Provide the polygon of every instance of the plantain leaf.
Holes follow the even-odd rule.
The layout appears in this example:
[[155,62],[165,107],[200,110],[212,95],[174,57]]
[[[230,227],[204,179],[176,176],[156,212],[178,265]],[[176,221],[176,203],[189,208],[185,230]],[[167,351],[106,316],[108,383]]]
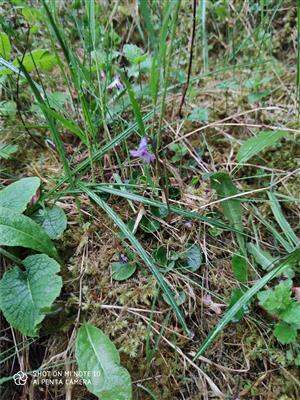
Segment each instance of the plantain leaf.
[[28,217],[11,210],[11,209],[0,206],[0,246],[19,246],[29,248],[47,254],[51,257],[58,259],[58,255],[55,247],[46,233],[41,227]]
[[44,254],[40,254],[27,257],[23,262],[27,271],[23,271],[18,267],[14,267],[6,272],[0,282],[0,307],[5,317],[9,323],[23,334],[29,336],[34,336],[38,335],[39,326],[45,315],[45,310],[49,309],[55,299],[59,295],[62,285],[62,279],[57,274],[60,269],[59,263]]
[[234,254],[232,258],[232,267],[234,275],[234,276],[239,282],[243,283],[247,282],[248,278],[248,274],[247,261],[245,257],[244,257],[240,254]]
[[272,146],[278,141],[284,137],[288,135],[288,132],[280,131],[263,131],[257,135],[245,141],[240,148],[237,155],[237,159],[239,163],[245,163],[251,158],[256,155],[267,147]]
[[[219,198],[222,199],[236,195],[238,191],[228,174],[224,172],[217,172],[210,176],[212,188],[217,192]],[[232,198],[227,200],[222,200],[221,205],[225,216],[229,221],[231,226],[238,231],[242,232],[243,228],[242,221],[242,212],[241,203],[238,198]],[[236,235],[240,248],[242,255],[246,256],[245,243],[244,238],[242,233],[236,233]]]
[[107,336],[99,329],[89,324],[85,324],[79,329],[76,340],[75,354],[79,370],[88,375],[88,377],[86,385],[89,391],[102,400],[132,400],[132,385],[130,376],[127,370],[120,365],[120,358],[117,349]]
[[20,213],[24,212],[28,204],[31,200],[35,194],[40,185],[40,179],[37,177],[30,177],[21,179],[11,184],[0,191],[0,206],[5,207],[13,211]]

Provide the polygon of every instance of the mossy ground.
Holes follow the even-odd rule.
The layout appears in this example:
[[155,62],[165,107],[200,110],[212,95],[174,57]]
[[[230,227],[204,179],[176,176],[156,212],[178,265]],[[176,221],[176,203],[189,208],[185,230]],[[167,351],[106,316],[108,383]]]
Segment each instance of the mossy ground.
[[[231,268],[231,256],[237,248],[234,236],[227,230],[214,237],[206,224],[194,221],[187,227],[186,219],[172,214],[167,217],[159,232],[148,234],[138,229],[137,236],[147,251],[152,254],[160,243],[177,252],[183,251],[187,243],[199,243],[204,253],[204,263],[196,273],[185,275],[172,270],[166,277],[172,288],[182,288],[188,297],[182,307],[187,322],[194,335],[191,340],[187,338],[158,291],[155,281],[142,262],[133,277],[124,282],[112,281],[110,264],[127,250],[114,223],[84,196],[80,195],[80,216],[73,195],[61,195],[58,205],[64,208],[68,219],[68,229],[57,245],[64,262],[62,269],[64,288],[58,301],[59,311],[44,322],[41,337],[24,352],[25,362],[33,368],[41,363],[72,360],[74,339],[72,335],[76,319],[92,323],[107,333],[120,351],[122,363],[130,372],[134,383],[134,399],[146,399],[147,395],[142,387],[148,387],[158,399],[180,399],[191,400],[219,398],[220,392],[227,399],[252,399],[287,400],[300,398],[299,370],[286,357],[286,348],[278,344],[272,334],[272,322],[253,301],[248,313],[242,321],[228,326],[200,360],[193,364],[191,360],[202,342],[221,317],[205,300],[207,290],[223,312],[236,285]],[[172,162],[172,151],[165,152],[165,164],[172,187],[180,188],[180,196],[173,201],[191,210],[222,215],[220,204],[204,209],[205,205],[216,199],[208,180],[204,180],[199,165],[190,163],[200,154],[202,163],[208,171],[236,168],[236,153],[242,140],[257,131],[276,126],[299,129],[295,85],[295,57],[293,36],[295,32],[295,8],[290,1],[285,10],[277,13],[274,22],[272,59],[264,60],[262,66],[235,68],[208,76],[191,84],[183,111],[186,118],[197,105],[208,108],[210,126],[191,135],[189,133],[204,126],[204,123],[184,121],[176,115],[182,93],[174,90],[168,97],[162,142],[164,146],[181,136],[190,150],[180,162]],[[17,133],[13,126],[22,124],[17,115],[11,120],[3,118],[3,141],[13,140],[20,145],[18,153],[0,165],[3,173],[1,184],[5,185],[18,177],[35,175],[41,177],[45,193],[54,186],[53,179],[63,174],[63,170],[55,152],[50,148],[42,149],[34,143],[22,128]],[[285,140],[251,160],[248,165],[235,169],[235,182],[242,191],[252,191],[269,185],[271,174],[276,179],[294,169],[300,156],[300,147],[295,135],[295,140]],[[23,395],[33,399],[55,398],[94,399],[82,386],[52,390],[48,387],[32,388]],[[250,104],[247,100],[248,90],[241,84],[255,74],[271,78],[262,88],[271,92],[264,101]],[[272,251],[277,245],[263,225],[255,220],[250,201],[243,203],[245,230],[252,236],[252,227],[248,220],[257,225],[261,240]],[[295,231],[299,230],[299,202],[283,202],[283,211]],[[300,178],[294,175],[283,181],[277,191],[291,197],[298,197]],[[112,196],[107,200],[125,221],[135,217],[127,202]],[[210,63],[222,64],[217,52],[222,46],[223,35],[221,26],[219,38],[210,37]],[[65,90],[59,72],[55,68],[47,85],[52,91]],[[126,11],[131,4],[124,3],[115,16],[120,32],[128,24]],[[189,21],[189,7],[185,3],[178,34],[178,41],[187,44],[183,26]],[[105,179],[109,181],[113,171],[120,172],[113,154],[106,158]],[[267,220],[273,219],[269,206],[264,200],[255,204]],[[64,132],[67,153],[70,158],[77,144],[68,133]],[[233,79],[239,85],[225,91],[217,88],[220,84]],[[202,67],[197,58],[200,49],[196,49],[193,72],[196,77]],[[151,356],[146,342],[153,348],[162,329],[162,335],[154,352]],[[265,193],[255,193],[248,198],[266,199]],[[77,163],[87,153],[79,151],[73,163]],[[130,176],[130,159],[126,165],[124,179]],[[139,44],[139,34],[135,31],[130,40]],[[10,374],[11,363],[6,363],[3,374]],[[103,165],[95,165],[96,179],[101,179],[97,169]],[[39,137],[43,137],[43,130],[32,130]],[[190,184],[193,175],[199,179],[196,185]],[[124,151],[118,146],[117,150],[122,158]],[[131,166],[143,174],[142,167]],[[129,112],[124,118],[134,118]],[[87,174],[84,178],[87,182],[91,177]],[[254,270],[249,277],[255,279]],[[151,311],[155,299],[154,315]],[[18,333],[15,340],[22,341]],[[250,57],[245,50],[243,57]]]

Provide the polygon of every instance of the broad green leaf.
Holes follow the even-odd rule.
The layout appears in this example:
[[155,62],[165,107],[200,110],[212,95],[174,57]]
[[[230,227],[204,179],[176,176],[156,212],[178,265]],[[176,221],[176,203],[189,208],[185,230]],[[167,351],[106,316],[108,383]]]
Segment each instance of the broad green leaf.
[[50,308],[53,302],[59,294],[62,286],[62,278],[56,274],[60,271],[60,266],[56,261],[44,254],[40,254],[27,257],[23,262],[25,268],[25,272],[18,267],[14,267],[6,272],[0,282],[0,307],[7,321],[24,335],[29,336],[38,336],[39,326],[46,314],[46,310]]
[[9,185],[0,191],[0,206],[5,207],[15,212],[21,213],[25,211],[28,204],[36,193],[40,185],[40,179],[37,177],[30,177],[21,179]]
[[136,263],[129,263],[115,262],[111,264],[112,272],[112,278],[117,281],[122,281],[127,279],[131,276],[133,275],[136,270]]
[[144,232],[151,233],[157,232],[160,228],[160,224],[159,221],[150,219],[144,216],[143,216],[139,224],[141,228]]
[[297,329],[294,327],[284,322],[279,322],[276,326],[274,330],[274,335],[279,342],[283,344],[288,344],[296,342],[297,334]]
[[1,145],[0,146],[0,158],[9,159],[10,155],[18,151],[18,146],[16,145],[7,144],[3,144]]
[[161,245],[155,251],[154,249],[153,256],[154,258],[160,266],[164,266],[166,265],[168,261],[167,256],[167,250],[165,246]]
[[51,239],[58,239],[62,235],[65,230],[67,226],[67,219],[64,211],[62,208],[55,206],[51,207],[46,207],[37,211],[37,212],[32,215],[32,219],[36,222],[43,227],[46,232]]
[[0,34],[0,56],[7,60],[10,58],[11,50],[11,45],[8,37],[6,33],[2,32]]
[[195,272],[200,268],[202,261],[203,255],[202,257],[202,252],[200,246],[193,244],[187,250],[185,254],[186,260],[187,265],[184,267],[190,271]]
[[270,255],[267,251],[261,249],[259,246],[252,243],[248,243],[247,245],[247,249],[249,253],[253,256],[257,264],[259,264],[263,269],[267,270],[271,267],[275,260],[275,258]]
[[169,212],[168,208],[156,207],[150,207],[151,213],[155,216],[162,219],[168,216]]
[[132,44],[125,44],[123,48],[123,51],[125,56],[130,63],[135,64],[139,64],[147,58],[147,54],[143,54],[141,49],[137,46]]
[[89,373],[89,379],[86,385],[89,391],[101,400],[132,400],[132,387],[131,378],[127,370],[120,365],[120,356],[115,346],[105,334],[101,330],[90,324],[84,324],[79,330],[77,335],[75,349],[75,354],[79,370],[86,374]]
[[41,227],[30,218],[12,210],[11,209],[0,206],[0,246],[19,246],[29,248],[47,254],[51,257],[58,259],[58,255],[55,247],[46,233]]
[[252,137],[244,142],[240,148],[237,155],[237,159],[239,163],[245,163],[251,158],[256,155],[267,147],[272,146],[278,141],[284,137],[288,135],[288,133],[283,131],[264,131],[253,137]]
[[[219,199],[225,199],[221,202],[221,206],[223,210],[225,216],[229,221],[232,227],[241,232],[242,232],[243,228],[242,219],[242,212],[241,203],[238,198],[233,198],[226,200],[227,197],[231,197],[239,193],[228,174],[224,172],[217,172],[210,176],[212,188],[217,192]],[[241,233],[236,234],[242,255],[246,255],[245,244],[243,234]]]
[[189,115],[187,119],[190,121],[197,122],[207,122],[208,120],[208,114],[209,116],[208,109],[206,108],[200,107],[196,107],[198,108],[193,109],[192,113]]
[[232,319],[244,306],[248,304],[251,299],[270,281],[280,274],[286,269],[288,264],[300,261],[300,248],[298,248],[285,257],[283,257],[273,264],[273,268],[270,272],[260,279],[251,287],[246,291],[244,293],[240,299],[230,308],[229,308],[215,327],[206,338],[198,350],[193,360],[197,360],[214,341]]
[[248,278],[248,273],[247,260],[243,256],[239,254],[235,254],[232,258],[232,267],[234,275],[234,276],[239,282],[243,283],[247,282]]
[[169,144],[169,148],[176,154],[173,156],[172,157],[172,162],[174,162],[174,163],[179,161],[188,153],[188,149],[185,144],[178,143],[174,143],[170,145]]
[[26,7],[22,8],[22,14],[27,21],[32,25],[38,20],[41,19],[41,15],[39,9],[34,7],[30,7],[24,6]]
[[249,103],[257,102],[261,100],[267,96],[269,96],[271,92],[268,90],[263,91],[254,93],[253,93],[247,96],[247,99]]
[[[37,49],[24,56],[22,65],[23,64],[24,68],[29,72],[33,71],[36,67],[41,69],[45,71],[50,71],[54,66],[57,62],[56,56],[52,54],[50,54],[48,50],[42,49]],[[12,62],[17,67],[19,66],[19,62],[23,59],[18,58]]]
[[15,115],[17,110],[17,107],[15,101],[11,100],[3,100],[5,101],[0,101],[0,115],[2,116],[6,116]]
[[300,329],[300,302],[298,301],[293,301],[287,308],[286,310],[281,313],[280,314],[280,318],[286,322],[291,324],[297,328],[298,329]]

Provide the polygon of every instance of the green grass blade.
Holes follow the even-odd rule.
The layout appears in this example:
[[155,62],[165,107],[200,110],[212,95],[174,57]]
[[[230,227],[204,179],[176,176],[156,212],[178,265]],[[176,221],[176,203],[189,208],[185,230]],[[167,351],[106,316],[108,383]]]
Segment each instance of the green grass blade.
[[267,192],[269,199],[271,203],[271,208],[274,216],[277,222],[281,228],[283,233],[290,243],[294,243],[295,246],[298,246],[300,244],[300,240],[299,239],[294,232],[289,223],[286,219],[283,213],[280,205],[278,200],[275,195],[271,192]]
[[85,144],[87,144],[87,143],[84,131],[76,125],[75,125],[73,120],[72,122],[68,120],[60,114],[54,110],[46,106],[47,105],[40,104],[40,106],[43,110],[45,112],[51,115],[52,117],[61,122],[64,127],[73,133]]
[[168,299],[177,317],[185,332],[190,336],[190,332],[183,316],[176,302],[170,289],[166,283],[163,278],[155,264],[151,256],[149,256],[140,243],[128,228],[124,222],[120,218],[109,205],[93,192],[93,191],[81,184],[78,184],[79,189],[80,189],[85,193],[103,209],[119,228],[125,236],[132,244],[139,255],[143,260],[151,272],[154,276],[163,292]]
[[139,6],[140,10],[145,22],[147,29],[151,46],[151,47],[154,52],[157,47],[157,43],[155,37],[154,28],[152,22],[151,14],[150,10],[148,6],[148,0],[140,0],[139,2]]
[[157,200],[150,199],[134,193],[122,190],[115,189],[107,186],[95,186],[94,190],[100,192],[107,193],[125,198],[131,200],[139,202],[147,205],[165,209],[180,215],[182,215],[190,219],[195,219],[212,225],[217,227],[239,233],[243,233],[240,231],[238,231],[230,226],[211,218],[203,216],[197,213],[190,211],[171,205],[168,206],[167,204]]
[[275,259],[271,254],[266,251],[261,249],[258,244],[248,243],[247,246],[248,253],[252,255],[254,258],[257,264],[258,264],[265,270],[269,270],[272,266],[272,265],[275,261]]
[[208,70],[208,43],[207,39],[206,22],[206,0],[201,0],[201,11],[202,31],[202,52],[203,64],[203,68],[204,72],[207,72]]
[[[210,176],[212,188],[217,192],[219,198],[224,199],[232,196],[237,194],[238,192],[237,188],[234,185],[230,177],[227,173],[222,172],[218,172],[213,174]],[[243,230],[241,201],[236,198],[226,200],[222,201],[221,206],[223,210],[225,216],[229,221],[232,227],[234,227],[237,231],[242,232]],[[246,250],[244,238],[242,234],[238,233],[237,235],[237,240],[239,244],[242,255],[246,256]]]
[[293,246],[291,246],[287,240],[277,231],[275,227],[262,216],[258,209],[254,206],[253,207],[253,208],[256,214],[259,218],[259,219],[266,227],[272,234],[276,240],[280,243],[287,252],[291,252],[293,250]]
[[134,115],[139,128],[139,129],[141,136],[145,136],[146,132],[145,133],[145,128],[142,116],[139,105],[135,97],[134,92],[130,83],[123,72],[121,71],[120,70],[120,75],[125,86],[127,90],[133,110]]
[[210,333],[205,340],[201,345],[196,354],[193,360],[194,361],[198,359],[214,341],[217,337],[222,331],[230,322],[233,318],[254,296],[259,291],[270,281],[287,268],[289,263],[296,262],[300,260],[300,247],[291,253],[287,256],[279,259],[274,265],[273,263],[274,268],[266,275],[260,279],[249,289],[245,292],[242,296],[231,308],[227,310],[223,317],[216,326]]
[[[116,146],[128,138],[138,127],[137,123],[134,123],[118,135],[116,136],[110,141],[100,149],[96,151],[91,157],[87,157],[87,159],[82,162],[75,168],[71,172],[71,177],[81,172],[82,174],[85,173],[86,169],[90,167],[90,164],[101,159],[111,150]],[[53,193],[55,191],[65,183],[69,180],[66,177],[61,180],[49,194]],[[154,111],[150,111],[150,112],[143,116],[143,121],[147,121],[154,115]]]
[[65,170],[67,180],[72,184],[71,172],[68,161],[65,154],[64,150],[64,146],[62,140],[58,131],[56,127],[55,122],[52,115],[50,115],[47,111],[48,108],[38,89],[25,68],[21,63],[20,65],[20,69],[24,75],[32,90],[37,100],[38,104],[42,106],[41,108],[49,125],[50,130],[53,138],[53,140],[57,149]]

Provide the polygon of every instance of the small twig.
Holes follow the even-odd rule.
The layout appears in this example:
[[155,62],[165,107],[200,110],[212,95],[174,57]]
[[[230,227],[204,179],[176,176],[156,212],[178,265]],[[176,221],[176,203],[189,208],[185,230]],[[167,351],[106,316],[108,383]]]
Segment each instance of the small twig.
[[190,80],[191,71],[193,58],[193,50],[195,37],[196,25],[196,17],[197,1],[193,0],[193,23],[191,40],[190,51],[189,63],[188,67],[187,80],[185,85],[184,88],[180,104],[178,112],[178,115],[181,116],[182,114],[182,109],[185,99],[187,91],[189,86]]

